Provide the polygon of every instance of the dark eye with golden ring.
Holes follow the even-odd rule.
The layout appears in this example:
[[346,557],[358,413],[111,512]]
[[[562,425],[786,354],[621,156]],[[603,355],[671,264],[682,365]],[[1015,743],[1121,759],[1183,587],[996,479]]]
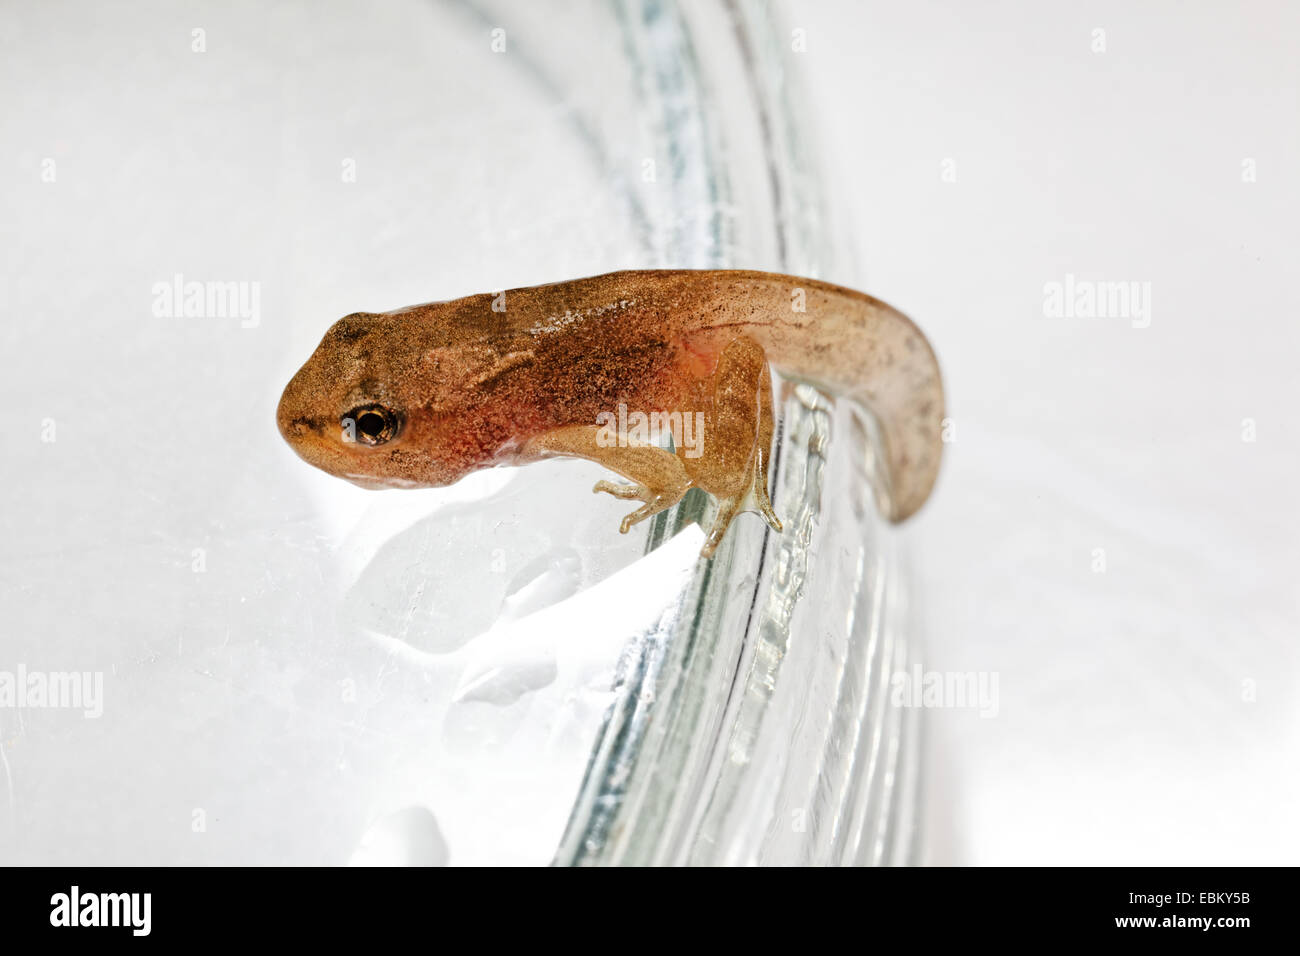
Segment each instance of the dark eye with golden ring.
[[396,437],[400,430],[401,420],[397,412],[376,402],[356,407],[344,415],[341,420],[345,441],[352,441],[371,446],[382,445]]

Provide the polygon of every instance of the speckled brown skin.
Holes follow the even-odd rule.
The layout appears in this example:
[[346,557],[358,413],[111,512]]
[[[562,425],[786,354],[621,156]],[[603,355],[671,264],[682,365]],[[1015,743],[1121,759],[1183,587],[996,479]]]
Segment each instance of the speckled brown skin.
[[[758,510],[777,526],[766,498],[766,465],[771,443],[769,361],[786,376],[821,384],[869,407],[880,427],[885,453],[888,517],[899,522],[918,510],[930,492],[940,463],[943,393],[937,362],[924,336],[905,315],[864,294],[818,281],[761,272],[662,270],[619,273],[420,306],[383,314],[355,313],[337,322],[285,390],[278,409],[279,430],[299,455],[319,468],[367,487],[442,487],[481,467],[522,464],[558,453],[593,458],[634,480],[631,486],[597,488],[647,503],[630,521],[666,508],[692,485],[713,493],[726,513],[709,537],[713,547],[736,510]],[[598,414],[616,409],[620,402],[645,412],[698,410],[709,416],[701,458],[691,460],[657,448],[641,451],[597,447],[593,440]],[[393,430],[381,445],[350,440],[340,423],[352,410],[373,406],[392,411]]]

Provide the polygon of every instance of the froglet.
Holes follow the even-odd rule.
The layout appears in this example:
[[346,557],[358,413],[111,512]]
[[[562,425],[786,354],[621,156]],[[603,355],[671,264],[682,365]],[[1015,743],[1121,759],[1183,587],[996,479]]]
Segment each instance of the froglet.
[[[883,452],[883,509],[896,523],[916,512],[930,493],[940,463],[944,398],[938,363],[925,337],[905,315],[871,296],[824,282],[756,271],[718,270],[657,270],[623,272],[376,313],[355,313],[338,320],[282,393],[277,415],[279,431],[300,457],[318,468],[367,488],[443,487],[476,470],[561,456],[593,459],[628,482],[599,481],[593,490],[642,503],[622,520],[621,531],[677,503],[692,486],[711,494],[718,505],[701,553],[711,557],[736,513],[754,510],[779,532],[766,485],[773,430],[771,364],[787,378],[815,383],[868,408],[877,425]],[[669,448],[622,423],[648,421],[696,423],[690,440]]]

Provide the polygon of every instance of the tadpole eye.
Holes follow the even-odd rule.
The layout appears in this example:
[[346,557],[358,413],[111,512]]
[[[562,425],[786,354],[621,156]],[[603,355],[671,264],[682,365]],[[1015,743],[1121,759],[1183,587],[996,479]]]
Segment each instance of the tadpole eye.
[[400,429],[400,416],[391,409],[381,404],[372,403],[356,407],[344,415],[341,421],[345,438],[371,446],[381,445],[393,439]]

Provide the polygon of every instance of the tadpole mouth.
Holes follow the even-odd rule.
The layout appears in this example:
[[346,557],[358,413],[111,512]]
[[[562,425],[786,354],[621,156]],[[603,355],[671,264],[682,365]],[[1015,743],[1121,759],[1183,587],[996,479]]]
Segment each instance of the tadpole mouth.
[[276,415],[277,427],[283,439],[298,456],[313,466],[327,470],[324,464],[325,456],[318,447],[324,440],[324,424],[316,417],[308,413],[298,396],[292,380],[284,391],[278,404]]
[[280,433],[287,443],[295,446],[304,441],[311,435],[319,432],[319,425],[311,419],[306,417],[278,417],[278,426]]

